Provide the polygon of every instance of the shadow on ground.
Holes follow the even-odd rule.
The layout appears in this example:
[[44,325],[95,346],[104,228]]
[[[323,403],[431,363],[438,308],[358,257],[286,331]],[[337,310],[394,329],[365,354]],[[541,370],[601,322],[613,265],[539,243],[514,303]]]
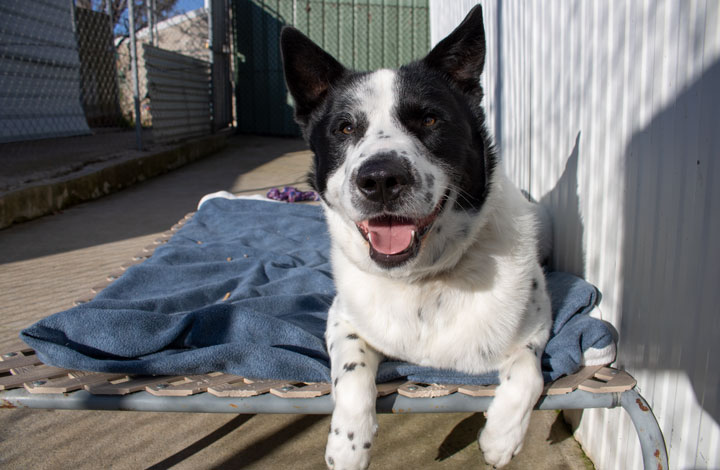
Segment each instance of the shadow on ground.
[[[308,149],[301,139],[288,138],[284,139],[250,136],[237,136],[228,140],[228,146],[218,153],[165,174],[101,198],[74,206],[60,212],[64,217],[47,216],[0,230],[0,263],[13,262],[75,250],[165,231],[188,212],[194,211],[200,198],[205,194],[221,190],[236,191],[240,188],[237,183],[243,175],[279,158]],[[272,175],[257,184],[262,188],[269,183],[279,185],[304,180],[308,164],[304,159],[296,171],[278,176],[277,181],[270,181]],[[37,231],[41,225],[45,235],[40,242],[24,243],[26,235]],[[242,189],[254,189],[253,181],[244,181]],[[284,181],[289,175],[293,181]]]

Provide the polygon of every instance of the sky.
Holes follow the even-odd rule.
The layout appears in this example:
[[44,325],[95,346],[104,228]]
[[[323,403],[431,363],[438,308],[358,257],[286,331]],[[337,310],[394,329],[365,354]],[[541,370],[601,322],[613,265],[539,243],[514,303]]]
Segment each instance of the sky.
[[175,8],[177,13],[182,13],[194,10],[200,8],[204,6],[204,0],[178,0]]
[[[205,0],[178,0],[174,8],[174,14],[169,16],[174,16],[177,14],[185,13],[203,7],[205,3]],[[127,29],[124,25],[124,20],[121,20],[116,26],[114,30],[115,34],[123,35],[127,33]],[[97,1],[93,3],[94,7],[98,9],[101,2]],[[127,18],[126,13],[127,12],[123,12],[122,18]]]

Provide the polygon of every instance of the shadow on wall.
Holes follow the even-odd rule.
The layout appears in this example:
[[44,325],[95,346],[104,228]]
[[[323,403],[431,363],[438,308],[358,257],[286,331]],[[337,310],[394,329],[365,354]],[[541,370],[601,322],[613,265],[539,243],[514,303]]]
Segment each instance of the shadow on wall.
[[585,274],[585,259],[583,247],[584,230],[578,193],[578,166],[581,135],[578,131],[572,151],[566,161],[563,172],[553,189],[543,196],[540,202],[552,215],[552,243],[553,251],[550,265],[552,269],[571,273],[582,278]]
[[720,62],[714,62],[698,80],[692,83],[666,108],[659,112],[645,128],[632,137],[626,150],[624,221],[625,233],[622,256],[623,296],[619,363],[623,366],[633,369],[678,371],[687,375],[699,405],[720,423],[720,397],[718,393],[720,376],[720,169]]

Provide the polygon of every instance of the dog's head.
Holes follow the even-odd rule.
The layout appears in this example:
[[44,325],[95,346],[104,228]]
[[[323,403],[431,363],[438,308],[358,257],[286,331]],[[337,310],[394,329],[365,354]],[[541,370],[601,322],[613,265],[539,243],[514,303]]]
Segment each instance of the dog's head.
[[423,59],[395,70],[356,72],[347,69],[296,29],[288,27],[282,31],[281,44],[286,82],[295,102],[296,118],[314,154],[314,166],[309,180],[326,204],[331,233],[343,239],[342,246],[351,259],[365,269],[385,271],[393,275],[433,270],[451,262],[448,250],[462,246],[471,236],[473,219],[482,208],[489,190],[495,159],[485,126],[481,103],[483,92],[479,82],[485,59],[485,39],[480,6],[472,10],[461,24]]

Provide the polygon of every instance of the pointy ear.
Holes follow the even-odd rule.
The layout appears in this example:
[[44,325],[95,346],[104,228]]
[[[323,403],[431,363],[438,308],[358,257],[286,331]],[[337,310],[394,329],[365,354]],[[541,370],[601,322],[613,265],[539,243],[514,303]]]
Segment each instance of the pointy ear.
[[295,102],[295,117],[301,125],[305,125],[312,111],[322,102],[331,86],[345,74],[346,70],[339,62],[323,50],[297,29],[288,26],[282,29],[280,41],[284,72],[287,86]]
[[481,6],[477,4],[468,14],[460,25],[448,36],[436,45],[433,49],[422,61],[429,67],[439,71],[460,87],[463,92],[474,94],[481,92],[479,78],[484,68],[485,56],[485,37]]

